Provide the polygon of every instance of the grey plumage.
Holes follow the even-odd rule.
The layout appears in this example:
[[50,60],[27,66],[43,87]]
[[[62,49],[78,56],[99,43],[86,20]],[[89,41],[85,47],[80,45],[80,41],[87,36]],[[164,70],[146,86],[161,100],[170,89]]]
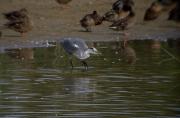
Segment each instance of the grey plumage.
[[[86,69],[88,69],[88,66],[86,62],[85,63],[85,59],[89,58],[90,56],[90,54],[98,54],[96,49],[94,47],[90,48],[88,48],[88,47],[84,40],[83,40],[79,38],[64,38],[60,43],[64,49],[69,55],[73,55],[82,62]],[[72,60],[70,57],[70,62],[73,69],[73,65]]]
[[76,56],[78,59],[82,59],[82,60],[87,58],[90,56],[85,54],[84,54],[88,49],[88,47],[85,42],[84,40],[77,38],[72,38],[74,39],[70,38],[67,38],[63,40],[62,39],[61,44],[65,50],[68,54]]

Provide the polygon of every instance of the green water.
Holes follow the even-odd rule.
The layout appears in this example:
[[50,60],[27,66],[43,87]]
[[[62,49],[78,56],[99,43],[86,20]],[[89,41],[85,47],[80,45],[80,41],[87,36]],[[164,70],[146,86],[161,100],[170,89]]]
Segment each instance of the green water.
[[72,71],[69,63],[68,58],[64,51],[59,45],[52,47],[14,49],[7,49],[2,53],[0,55],[0,118],[60,118],[58,117],[66,118],[180,118],[180,44],[178,40],[162,41],[140,41],[130,41],[124,49],[122,47],[120,42],[101,42],[93,43],[102,54],[97,56],[91,56],[87,61],[90,70],[85,71],[83,66],[77,59],[73,58],[73,62],[75,67]]

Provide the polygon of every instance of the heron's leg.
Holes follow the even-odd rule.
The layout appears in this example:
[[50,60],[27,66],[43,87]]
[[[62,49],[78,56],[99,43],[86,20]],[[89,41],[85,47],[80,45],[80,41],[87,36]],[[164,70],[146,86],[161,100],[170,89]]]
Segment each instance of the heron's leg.
[[83,64],[86,70],[88,70],[88,65],[85,61],[81,61]]
[[72,68],[73,69],[74,68],[72,60],[72,57],[70,57],[69,61]]

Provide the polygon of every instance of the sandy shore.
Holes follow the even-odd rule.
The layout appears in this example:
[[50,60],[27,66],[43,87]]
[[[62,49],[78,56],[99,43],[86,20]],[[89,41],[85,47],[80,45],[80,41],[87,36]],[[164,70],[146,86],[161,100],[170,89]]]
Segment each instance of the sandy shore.
[[[109,23],[104,21],[103,25],[99,26],[93,28],[93,32],[88,33],[86,32],[82,32],[83,28],[80,26],[79,21],[85,14],[90,13],[94,10],[96,10],[103,15],[107,11],[111,9],[112,3],[117,0],[73,0],[66,8],[62,9],[62,7],[53,0],[0,0],[0,13],[6,12],[24,7],[28,9],[34,23],[34,27],[32,31],[28,33],[24,38],[20,37],[19,33],[9,30],[2,30],[3,35],[0,40],[0,42],[8,41],[25,40],[23,39],[30,40],[52,40],[59,39],[63,37],[79,37],[83,38],[87,40],[104,41],[116,40],[123,37],[115,31],[108,29]],[[130,39],[159,39],[176,38],[180,37],[180,25],[172,21],[167,21],[167,13],[162,14],[158,19],[152,22],[143,22],[143,17],[145,10],[150,4],[152,0],[135,0],[136,5],[135,7],[137,20],[136,24],[133,28],[128,30],[130,34]],[[0,17],[0,25],[2,26],[6,21],[1,14]]]

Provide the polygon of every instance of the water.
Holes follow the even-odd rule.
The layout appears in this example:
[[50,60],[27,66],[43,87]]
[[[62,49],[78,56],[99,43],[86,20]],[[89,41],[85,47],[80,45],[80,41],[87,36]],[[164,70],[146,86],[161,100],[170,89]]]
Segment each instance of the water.
[[33,48],[7,49],[0,54],[0,118],[60,118],[58,117],[66,118],[170,118],[180,118],[180,57],[180,44],[178,40],[158,41],[154,40],[144,41],[140,41],[130,41],[124,49],[120,42],[103,42],[89,43],[89,45],[95,45],[102,55],[97,56],[93,56],[87,60],[89,66],[89,70],[85,72],[84,68],[80,62],[73,57],[73,60],[75,67],[72,71],[70,65],[68,62],[68,57],[60,46],[52,47],[44,47],[42,46]]

